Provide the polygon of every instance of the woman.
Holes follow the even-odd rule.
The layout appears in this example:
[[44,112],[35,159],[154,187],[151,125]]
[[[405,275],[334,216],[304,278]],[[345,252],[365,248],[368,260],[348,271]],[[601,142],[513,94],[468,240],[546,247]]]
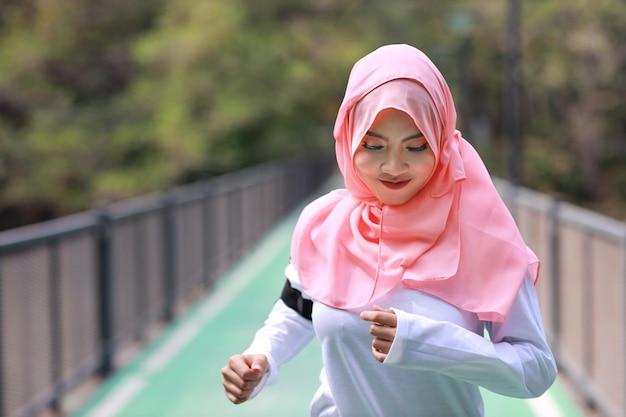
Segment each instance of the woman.
[[226,396],[236,404],[254,397],[264,386],[277,380],[279,366],[295,355],[316,335],[320,340],[323,362],[319,388],[311,404],[311,417],[484,416],[479,386],[504,395],[526,398],[542,395],[556,378],[556,363],[546,342],[534,287],[540,262],[525,245],[514,222],[497,193],[479,156],[455,128],[456,113],[451,93],[441,73],[424,53],[408,45],[387,45],[359,60],[353,67],[335,125],[336,157],[347,187],[322,196],[304,209],[294,231],[285,290],[245,354],[232,356],[222,371]]

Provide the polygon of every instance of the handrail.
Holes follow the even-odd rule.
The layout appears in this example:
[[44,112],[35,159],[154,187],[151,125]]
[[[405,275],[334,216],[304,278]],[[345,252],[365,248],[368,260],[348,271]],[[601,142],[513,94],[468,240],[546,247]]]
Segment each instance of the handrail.
[[626,415],[626,324],[626,223],[574,205],[554,197],[521,187],[514,187],[506,181],[494,179],[497,188],[513,214],[528,244],[538,255],[544,266],[537,287],[544,316],[544,324],[561,370],[570,380],[590,407],[597,410],[603,417],[620,417]]
[[[33,417],[45,409],[60,410],[61,399],[76,386],[95,375],[106,375],[118,366],[120,356],[130,345],[147,343],[148,329],[172,319],[203,293],[282,217],[333,173],[334,160],[325,157],[290,161],[276,161],[201,182],[112,204],[83,213],[0,233],[0,417]],[[543,262],[537,289],[546,331],[561,370],[592,408],[604,417],[620,417],[626,413],[626,223],[564,202],[557,197],[546,195],[494,178],[494,182],[513,214],[526,241]]]
[[174,318],[203,293],[278,221],[318,187],[333,171],[334,159],[323,155],[289,160],[274,161],[169,190],[114,203],[81,213],[33,225],[0,232],[0,417],[35,417],[47,409],[62,413],[62,399],[68,392],[91,378],[108,375],[118,367],[123,353],[133,346],[145,344],[149,338],[149,328],[158,328]]

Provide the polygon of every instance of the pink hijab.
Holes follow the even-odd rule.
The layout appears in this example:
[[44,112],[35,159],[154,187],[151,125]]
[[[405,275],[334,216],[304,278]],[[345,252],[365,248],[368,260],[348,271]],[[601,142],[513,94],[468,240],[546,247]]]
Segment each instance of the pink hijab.
[[[434,295],[464,310],[476,313],[483,320],[504,322],[527,272],[536,282],[539,266],[539,260],[526,246],[513,219],[498,194],[478,154],[455,128],[456,112],[450,91],[442,75],[428,57],[419,50],[407,45],[388,45],[378,49],[359,60],[351,71],[345,96],[335,123],[336,157],[347,189],[335,190],[311,203],[303,211],[295,229],[291,249],[291,263],[296,269],[305,292],[317,301],[339,309],[359,309],[375,301],[399,284]],[[377,200],[357,175],[353,166],[353,156],[378,113],[385,108],[396,108],[410,115],[427,140],[436,157],[435,169],[425,187],[408,202],[399,206],[384,205]]]

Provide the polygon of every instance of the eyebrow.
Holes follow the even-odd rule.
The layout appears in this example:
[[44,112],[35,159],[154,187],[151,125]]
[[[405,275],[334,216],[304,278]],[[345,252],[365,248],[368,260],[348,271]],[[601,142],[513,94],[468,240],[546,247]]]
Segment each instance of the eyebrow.
[[[368,130],[366,133],[366,136],[371,136],[388,141],[390,140],[386,137],[380,134]],[[423,133],[419,132],[417,133],[409,136],[402,139],[401,142],[404,142],[413,139],[420,138],[424,136]]]

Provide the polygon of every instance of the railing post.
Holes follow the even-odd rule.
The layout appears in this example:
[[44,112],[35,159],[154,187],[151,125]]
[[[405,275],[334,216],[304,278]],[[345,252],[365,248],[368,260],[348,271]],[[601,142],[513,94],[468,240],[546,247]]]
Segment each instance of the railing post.
[[204,289],[208,290],[211,283],[212,276],[211,271],[211,261],[212,257],[210,247],[211,249],[211,216],[210,208],[211,196],[211,189],[206,182],[202,186],[202,253],[204,258],[203,261],[203,279]]
[[[622,255],[623,263],[623,280],[624,284],[623,299],[626,303],[626,221],[624,221],[623,224],[622,249],[623,257]],[[626,357],[626,307],[624,307],[623,319],[624,341],[624,346],[623,357]],[[625,362],[623,372],[624,378],[622,379],[623,383],[624,407],[626,410],[626,360]]]
[[165,303],[164,308],[164,320],[170,322],[175,317],[176,289],[176,248],[175,221],[173,209],[174,205],[173,200],[171,196],[165,196],[163,203],[163,236],[164,240],[163,244],[164,280],[164,299]]
[[50,406],[53,411],[58,414],[62,411],[60,401],[62,394],[59,383],[62,376],[62,354],[61,307],[61,289],[59,243],[58,239],[53,239],[48,242],[50,254],[50,283],[51,293],[50,310],[51,346],[51,381],[54,388],[54,394]]
[[[592,279],[582,279],[582,296],[580,301],[581,305],[585,306],[586,314],[582,314],[581,325],[584,329],[594,329],[594,319],[597,307],[594,301],[594,287]],[[581,263],[579,266],[584,277],[593,277],[594,256],[593,249],[593,232],[585,229],[582,239],[579,258]],[[581,351],[584,364],[583,367],[587,375],[594,375],[595,362],[593,353],[595,342],[594,331],[589,331],[582,341]]]
[[551,275],[551,323],[553,340],[552,341],[552,348],[555,352],[557,359],[559,355],[561,332],[560,301],[560,264],[561,260],[560,247],[560,199],[555,197],[550,208],[550,226],[551,224],[550,237]]
[[100,359],[100,367],[99,371],[102,376],[108,376],[113,370],[113,358],[115,349],[113,329],[114,325],[113,314],[114,309],[113,302],[113,288],[111,256],[111,219],[107,213],[101,212],[98,217],[98,244],[97,248],[98,252],[97,256],[98,262],[98,294],[101,356]]
[[508,150],[507,160],[508,164],[509,179],[513,185],[518,186],[523,184],[522,174],[523,147],[520,125],[520,113],[521,79],[521,44],[520,25],[521,7],[520,0],[508,0],[506,11],[505,58],[505,98],[504,119]]
[[[0,319],[0,416],[5,416],[5,403],[6,387],[4,361],[5,356],[4,352],[5,340],[4,328],[2,319]],[[2,268],[1,268],[3,257],[3,251],[0,247],[0,300],[3,301],[5,296],[4,291],[4,285],[3,287],[4,278],[2,275]]]

